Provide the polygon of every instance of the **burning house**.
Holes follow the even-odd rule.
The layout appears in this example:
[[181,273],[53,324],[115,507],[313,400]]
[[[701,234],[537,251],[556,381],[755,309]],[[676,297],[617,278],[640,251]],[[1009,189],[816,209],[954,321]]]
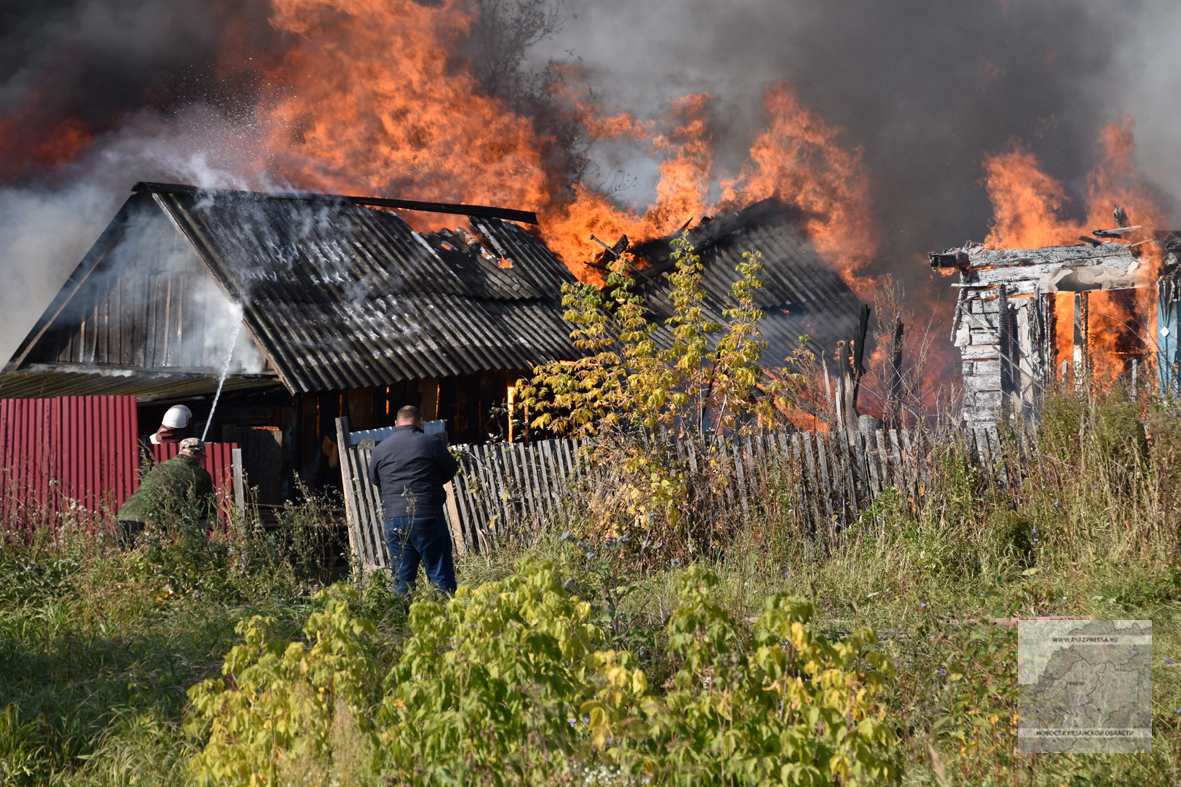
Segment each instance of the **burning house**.
[[[208,439],[242,444],[245,469],[262,503],[278,503],[289,495],[296,477],[315,488],[338,479],[334,418],[347,414],[354,430],[388,426],[402,404],[418,405],[427,419],[445,419],[453,443],[483,442],[495,428],[496,410],[515,381],[536,363],[579,357],[563,318],[560,287],[576,278],[526,225],[536,222],[531,213],[493,208],[308,194],[265,194],[141,182],[26,337],[0,377],[0,398],[134,393],[143,423],[154,425],[168,405],[185,400],[200,420],[212,417]],[[825,348],[853,333],[859,305],[853,293],[796,228],[797,214],[772,199],[740,212],[700,223],[690,234],[703,255],[710,316],[719,319],[742,250],[759,249],[764,257],[768,286],[759,293],[772,364],[788,356],[803,333]],[[655,318],[668,312],[668,239],[636,248],[650,264],[636,276]],[[397,211],[418,211],[465,216],[468,229],[416,232]]]
[[1080,237],[1081,244],[1030,249],[987,249],[978,242],[928,255],[932,268],[959,274],[951,340],[961,353],[964,392],[963,419],[971,426],[996,421],[1006,407],[1015,415],[1033,415],[1048,384],[1073,376],[1107,382],[1122,377],[1137,385],[1157,384],[1163,392],[1175,390],[1181,354],[1177,334],[1181,321],[1181,295],[1178,291],[1180,237],[1172,232],[1143,230],[1130,224],[1120,208],[1115,210],[1120,227]]

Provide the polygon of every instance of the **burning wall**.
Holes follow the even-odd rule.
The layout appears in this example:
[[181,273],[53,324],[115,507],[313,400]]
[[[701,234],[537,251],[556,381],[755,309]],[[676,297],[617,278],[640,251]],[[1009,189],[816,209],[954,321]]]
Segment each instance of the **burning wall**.
[[[1106,385],[1124,376],[1143,384],[1150,383],[1153,372],[1168,390],[1174,385],[1178,360],[1174,339],[1178,304],[1175,292],[1163,288],[1174,280],[1177,268],[1176,241],[1172,233],[1157,233],[1138,243],[1096,240],[1072,246],[992,250],[978,243],[929,255],[932,268],[959,272],[952,340],[960,352],[965,391],[963,417],[970,424],[997,420],[1005,406],[1018,416],[1034,414],[1048,385],[1067,377]],[[1135,237],[1118,229],[1094,234]],[[1145,243],[1156,249],[1152,254],[1144,254]]]

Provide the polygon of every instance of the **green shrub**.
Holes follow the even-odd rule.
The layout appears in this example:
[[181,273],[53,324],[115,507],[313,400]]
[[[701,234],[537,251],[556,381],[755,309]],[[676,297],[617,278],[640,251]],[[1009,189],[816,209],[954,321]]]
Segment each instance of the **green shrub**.
[[623,765],[631,774],[651,776],[656,783],[680,785],[765,785],[892,784],[900,778],[898,759],[892,751],[896,738],[878,698],[893,676],[893,668],[876,648],[877,635],[866,627],[837,642],[828,641],[810,626],[813,604],[781,593],[767,599],[753,630],[753,647],[748,645],[729,612],[709,598],[715,576],[692,566],[678,580],[682,605],[673,613],[668,626],[671,649],[684,661],[671,692],[662,697],[649,693],[642,671],[628,671],[630,654],[604,654],[598,677],[602,686],[593,700],[584,706],[595,741],[610,761]]
[[592,647],[603,635],[590,621],[591,607],[565,591],[551,563],[527,561],[510,578],[473,588],[462,587],[447,603],[424,601],[412,605],[409,622],[411,633],[401,660],[389,677],[390,691],[382,705],[382,767],[398,783],[455,784],[547,784],[569,774],[583,739],[577,721],[582,703],[593,695],[592,676],[602,660]]
[[474,588],[462,587],[451,600],[418,600],[409,611],[411,635],[388,678],[375,725],[367,724],[359,687],[370,664],[363,651],[371,625],[350,614],[351,591],[331,590],[325,610],[312,615],[305,630],[312,647],[268,638],[266,620],[256,617],[238,629],[247,639],[226,658],[225,680],[208,681],[192,689],[191,734],[207,742],[190,764],[193,775],[204,784],[342,783],[381,777],[392,784],[534,785],[631,778],[640,783],[758,785],[892,784],[901,774],[892,749],[896,739],[879,698],[894,676],[890,663],[876,650],[877,636],[868,628],[831,643],[811,627],[812,604],[780,594],[768,600],[753,630],[744,629],[710,595],[717,578],[696,566],[679,576],[680,603],[667,624],[670,654],[681,665],[667,694],[653,688],[631,652],[594,649],[604,635],[591,621],[591,605],[570,593],[551,562],[525,559],[512,576]]
[[222,679],[205,681],[188,690],[193,707],[187,725],[190,736],[205,741],[204,748],[191,760],[191,774],[199,784],[271,785],[295,781],[328,785],[330,777],[353,777],[357,762],[368,757],[346,756],[367,748],[372,732],[362,712],[362,687],[371,665],[362,648],[360,637],[373,629],[369,622],[353,616],[349,605],[357,600],[355,591],[337,585],[316,595],[316,599],[326,602],[323,610],[311,613],[303,630],[312,647],[272,636],[274,620],[258,615],[238,625],[236,631],[246,639],[226,656]]

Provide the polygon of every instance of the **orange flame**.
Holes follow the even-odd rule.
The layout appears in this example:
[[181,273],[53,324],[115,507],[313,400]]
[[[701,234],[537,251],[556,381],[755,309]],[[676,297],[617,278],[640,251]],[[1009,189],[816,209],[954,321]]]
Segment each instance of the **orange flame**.
[[1131,160],[1134,144],[1131,119],[1108,124],[1100,134],[1100,154],[1094,168],[1087,178],[1086,217],[1081,221],[1065,217],[1060,213],[1069,201],[1059,181],[1043,171],[1036,157],[1015,140],[1010,151],[989,156],[985,161],[985,185],[994,209],[994,218],[985,245],[992,248],[1037,248],[1047,246],[1076,244],[1080,235],[1099,229],[1115,227],[1112,210],[1117,203],[1125,208],[1135,224],[1149,227],[1161,225],[1161,214],[1147,187],[1141,182]]
[[[1123,206],[1134,224],[1146,228],[1124,238],[1134,242],[1141,261],[1137,274],[1141,285],[1131,291],[1096,291],[1086,294],[1089,303],[1086,322],[1088,364],[1097,382],[1106,383],[1123,373],[1131,358],[1142,358],[1151,364],[1151,340],[1155,326],[1155,287],[1149,285],[1158,277],[1163,257],[1157,244],[1141,242],[1149,239],[1151,227],[1162,225],[1162,215],[1145,184],[1141,182],[1131,159],[1134,148],[1131,118],[1105,126],[1100,135],[1100,151],[1096,165],[1087,178],[1086,215],[1082,221],[1061,215],[1069,200],[1061,184],[1045,172],[1034,155],[1015,141],[1010,151],[986,158],[984,182],[994,207],[994,218],[985,245],[992,248],[1034,248],[1057,245],[1072,245],[1096,229],[1115,228],[1114,205]],[[1074,295],[1063,293],[1054,296],[1054,315],[1057,327],[1055,369],[1064,361],[1073,362],[1074,328]]]
[[[712,141],[707,120],[709,97],[702,93],[675,100],[668,115],[659,125],[672,124],[668,132],[652,136],[648,144],[653,153],[664,156],[659,166],[660,178],[655,202],[643,213],[617,207],[605,196],[581,184],[575,187],[574,199],[541,214],[541,226],[548,245],[570,266],[594,255],[594,249],[588,254],[588,239],[591,234],[611,244],[624,234],[634,242],[667,235],[706,212],[713,153]],[[620,115],[603,122],[587,113],[589,127],[602,137],[623,136],[635,138],[641,133],[652,134],[657,124],[639,124],[627,115]]]
[[269,91],[256,110],[267,138],[268,168],[306,187],[343,192],[412,193],[429,200],[512,205],[534,210],[546,206],[553,191],[542,160],[542,144],[529,121],[512,113],[503,103],[481,94],[470,70],[455,67],[449,56],[474,19],[460,0],[429,4],[400,0],[275,0],[271,24],[295,42],[269,76]]
[[[565,84],[579,75],[573,68],[560,71],[557,89],[592,139],[614,138],[645,145],[660,164],[655,201],[644,211],[622,208],[589,185],[579,184],[570,189],[546,168],[545,146],[554,142],[538,136],[532,124],[499,101],[483,95],[474,76],[451,55],[473,21],[473,5],[456,0],[424,5],[412,0],[359,0],[345,5],[339,0],[276,0],[272,24],[296,41],[279,63],[269,70],[269,90],[257,109],[273,160],[266,166],[304,187],[336,191],[412,194],[425,199],[509,205],[537,211],[546,243],[580,276],[590,274],[579,265],[600,250],[588,240],[591,233],[610,244],[626,233],[633,243],[665,235],[719,206],[709,205],[713,159],[708,94],[691,95],[674,101],[666,117],[644,123],[622,112],[608,116],[581,91]],[[804,229],[851,284],[860,285],[857,273],[874,254],[860,151],[844,151],[835,141],[841,130],[826,126],[800,105],[788,85],[780,84],[767,91],[766,108],[772,123],[755,141],[750,162],[735,180],[725,182],[720,206],[727,210],[770,195],[801,206],[808,214]]]
[[769,127],[759,135],[751,149],[750,160],[736,180],[724,184],[722,205],[731,207],[775,196],[810,213],[803,227],[821,254],[834,264],[845,280],[863,300],[869,300],[874,282],[862,273],[876,252],[877,238],[870,216],[868,195],[869,183],[863,167],[861,149],[846,150],[836,142],[843,129],[828,126],[800,104],[789,84],[782,82],[767,89],[763,107],[771,119]]
[[[586,237],[591,233],[611,242],[623,234],[636,241],[665,235],[705,213],[736,208],[773,196],[801,208],[806,215],[802,229],[860,297],[868,298],[874,283],[863,271],[876,252],[877,240],[869,214],[868,185],[860,150],[846,150],[837,143],[842,129],[828,126],[800,104],[789,84],[783,82],[768,88],[763,105],[770,124],[753,142],[750,158],[737,177],[721,181],[721,199],[714,205],[706,200],[712,180],[713,150],[706,120],[709,96],[691,95],[675,103],[665,123],[673,122],[673,131],[651,138],[652,153],[663,155],[656,202],[643,213],[616,208],[602,194],[577,186],[574,201],[543,217],[543,229],[548,243],[569,263],[586,256]],[[645,132],[652,133],[653,126],[640,124],[624,114],[603,121],[591,120],[587,125],[600,135],[636,138]]]
[[990,233],[985,240],[985,245],[992,248],[1034,248],[1075,243],[1080,230],[1078,226],[1064,222],[1057,215],[1067,198],[1061,184],[1041,170],[1040,162],[1017,142],[1011,152],[991,156],[985,160],[985,184],[994,208],[994,217]]
[[[867,181],[859,150],[844,148],[837,142],[842,130],[825,124],[801,105],[787,82],[767,89],[764,105],[770,123],[754,141],[749,161],[733,179],[714,172],[709,95],[695,94],[673,101],[664,116],[643,121],[621,112],[607,113],[579,86],[577,68],[559,69],[555,91],[590,138],[640,146],[657,162],[659,177],[652,204],[642,209],[621,207],[591,184],[569,184],[557,138],[539,133],[537,123],[485,92],[462,51],[480,5],[465,0],[272,0],[270,24],[285,43],[283,52],[255,51],[245,22],[219,3],[218,23],[222,33],[217,75],[224,85],[249,87],[257,93],[253,119],[260,152],[248,177],[314,191],[397,196],[436,201],[501,205],[536,211],[546,243],[580,276],[596,277],[581,265],[600,250],[589,239],[591,233],[612,244],[624,233],[635,243],[669,234],[706,214],[774,196],[805,210],[804,232],[859,293],[867,293],[868,281],[860,274],[877,249],[868,214]],[[43,167],[75,157],[94,130],[70,119],[41,122],[37,144],[14,142],[16,130],[27,126],[19,112],[0,121],[0,178],[7,177],[13,159]],[[424,230],[438,217],[407,216]],[[31,99],[26,108],[39,117],[47,111]],[[722,198],[711,205],[711,190]]]

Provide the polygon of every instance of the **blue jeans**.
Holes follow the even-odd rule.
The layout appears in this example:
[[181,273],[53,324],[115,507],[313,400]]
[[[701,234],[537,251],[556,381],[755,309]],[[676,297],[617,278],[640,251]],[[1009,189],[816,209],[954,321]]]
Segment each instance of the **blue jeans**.
[[384,533],[394,580],[394,591],[402,595],[408,595],[416,581],[419,564],[423,563],[430,583],[446,593],[453,593],[457,587],[452,556],[452,541],[444,516],[406,516],[394,517],[386,520]]

